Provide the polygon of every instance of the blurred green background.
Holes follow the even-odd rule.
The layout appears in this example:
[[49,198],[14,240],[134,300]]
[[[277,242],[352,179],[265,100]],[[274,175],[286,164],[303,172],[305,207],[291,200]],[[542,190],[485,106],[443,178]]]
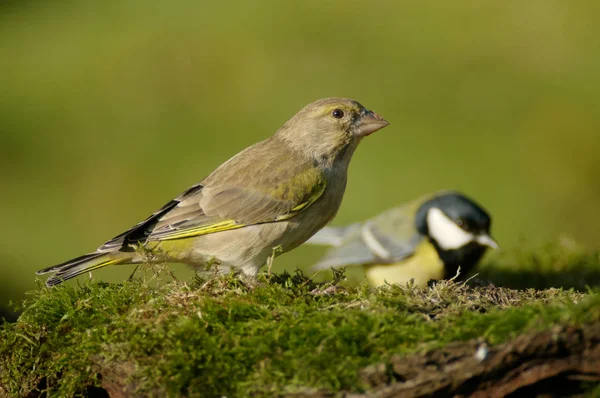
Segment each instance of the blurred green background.
[[[493,233],[505,250],[518,246],[522,239],[550,239],[564,233],[591,248],[600,247],[600,213],[597,208],[600,197],[600,26],[596,23],[600,5],[597,1],[421,2],[328,1],[310,2],[85,1],[46,2],[5,0],[0,7],[0,167],[2,222],[0,233],[0,306],[36,285],[34,271],[95,249],[99,244],[135,224],[243,148],[268,136],[304,105],[323,96],[350,96],[384,116],[392,125],[363,141],[353,159],[346,195],[335,225],[371,217],[386,208],[447,187],[462,190],[479,201],[494,215]],[[302,247],[276,260],[275,269],[309,265],[324,251],[320,248]],[[112,282],[127,277],[134,267],[120,266],[95,273],[95,277]],[[183,266],[174,266],[179,275],[189,275]]]

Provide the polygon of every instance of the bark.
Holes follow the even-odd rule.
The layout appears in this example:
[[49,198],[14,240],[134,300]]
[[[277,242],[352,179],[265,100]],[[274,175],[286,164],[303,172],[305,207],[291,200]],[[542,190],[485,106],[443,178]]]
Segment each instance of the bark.
[[423,355],[413,355],[405,357],[393,357],[389,363],[376,365],[365,369],[361,376],[373,388],[364,394],[346,394],[348,398],[368,397],[377,398],[400,397],[473,397],[477,398],[515,396],[575,396],[581,393],[583,383],[591,384],[600,382],[600,322],[581,327],[556,327],[550,330],[520,336],[509,342],[495,347],[488,347],[482,342],[474,341],[452,344],[442,349],[431,351]]

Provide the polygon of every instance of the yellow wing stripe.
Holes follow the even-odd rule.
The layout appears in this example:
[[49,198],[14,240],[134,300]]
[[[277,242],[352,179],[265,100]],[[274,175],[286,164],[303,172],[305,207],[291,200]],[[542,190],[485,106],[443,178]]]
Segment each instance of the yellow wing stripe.
[[113,259],[115,260],[110,260],[102,262],[98,264],[92,266],[81,271],[88,272],[107,266],[125,261],[122,259]]
[[277,217],[274,221],[280,221],[289,219],[295,216],[313,204],[317,200],[321,197],[324,192],[326,188],[326,184],[325,180],[321,180],[316,187],[315,191],[309,198],[306,202],[301,203],[293,208],[289,213],[282,215]]
[[[250,225],[248,224],[239,223],[234,220],[230,219],[212,224],[184,230],[161,234],[158,239],[159,241],[180,239],[199,236],[230,230],[238,229]],[[253,223],[252,225],[262,224],[287,220],[295,216],[305,210],[309,207],[322,196],[326,188],[326,183],[323,179],[315,188],[316,188],[314,192],[307,201],[303,202],[291,209],[289,213],[279,216],[272,220]]]
[[223,231],[237,229],[246,226],[246,224],[237,223],[235,220],[226,220],[217,223],[181,231],[174,231],[170,233],[162,234],[158,240],[172,240],[204,235]]

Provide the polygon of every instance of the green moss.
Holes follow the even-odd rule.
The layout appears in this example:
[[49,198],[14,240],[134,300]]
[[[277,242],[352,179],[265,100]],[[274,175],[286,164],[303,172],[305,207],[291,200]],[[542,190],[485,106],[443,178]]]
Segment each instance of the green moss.
[[300,273],[260,277],[261,281],[251,286],[229,275],[187,284],[179,282],[152,283],[142,278],[121,284],[90,283],[80,287],[38,288],[23,304],[23,313],[16,323],[3,325],[0,331],[0,385],[12,396],[25,395],[35,388],[46,389],[50,396],[69,396],[85,392],[87,386],[100,385],[99,372],[108,383],[111,374],[123,374],[138,393],[159,395],[216,396],[269,395],[275,392],[292,392],[307,387],[329,390],[362,390],[357,374],[361,368],[399,353],[403,354],[443,345],[452,341],[483,337],[493,344],[500,343],[526,330],[546,328],[555,323],[580,323],[600,319],[600,296],[556,289],[519,291],[489,287],[473,287],[446,281],[425,289],[410,287],[388,286],[376,289],[315,284]]
[[488,263],[477,270],[479,276],[485,279],[491,280],[498,286],[503,286],[515,288],[533,288],[542,289],[552,287],[570,287],[584,291],[589,287],[600,286],[600,250],[589,251],[570,239],[564,238],[534,245],[525,243],[512,251],[501,252]]

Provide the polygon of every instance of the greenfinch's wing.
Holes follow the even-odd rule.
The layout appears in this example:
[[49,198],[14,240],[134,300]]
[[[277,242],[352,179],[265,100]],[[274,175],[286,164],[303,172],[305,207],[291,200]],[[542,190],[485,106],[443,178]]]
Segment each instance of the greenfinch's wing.
[[[133,250],[129,246],[147,242],[192,237],[239,228],[249,225],[281,221],[291,218],[308,208],[323,194],[326,188],[326,180],[321,170],[315,167],[310,159],[299,159],[294,153],[273,149],[266,141],[257,146],[248,148],[223,164],[200,183],[187,190],[164,206],[145,220],[105,243],[97,251],[106,252],[117,250]],[[258,158],[262,163],[260,170],[255,166]]]
[[326,189],[326,181],[321,171],[308,164],[296,163],[295,167],[287,169],[283,172],[268,168],[248,178],[244,178],[243,173],[224,173],[220,178],[212,175],[206,179],[203,188],[184,198],[173,208],[161,216],[148,237],[149,240],[166,240],[197,236],[227,230],[241,228],[245,226],[286,220],[302,212],[318,199]]
[[178,206],[183,201],[187,198],[195,195],[203,189],[203,185],[196,184],[168,203],[143,221],[106,242],[96,250],[99,252],[108,252],[116,250],[133,250],[128,246],[131,244],[137,244],[145,242],[161,218]]
[[211,190],[205,195],[203,185],[197,185],[170,202],[147,219],[107,242],[97,250],[101,251],[110,251],[131,244],[136,244],[148,241],[177,239],[198,236],[221,231],[240,228],[249,225],[279,221],[291,218],[307,208],[322,195],[326,186],[324,179],[316,185],[304,188],[302,198],[298,200],[282,199],[264,192],[236,187]]

